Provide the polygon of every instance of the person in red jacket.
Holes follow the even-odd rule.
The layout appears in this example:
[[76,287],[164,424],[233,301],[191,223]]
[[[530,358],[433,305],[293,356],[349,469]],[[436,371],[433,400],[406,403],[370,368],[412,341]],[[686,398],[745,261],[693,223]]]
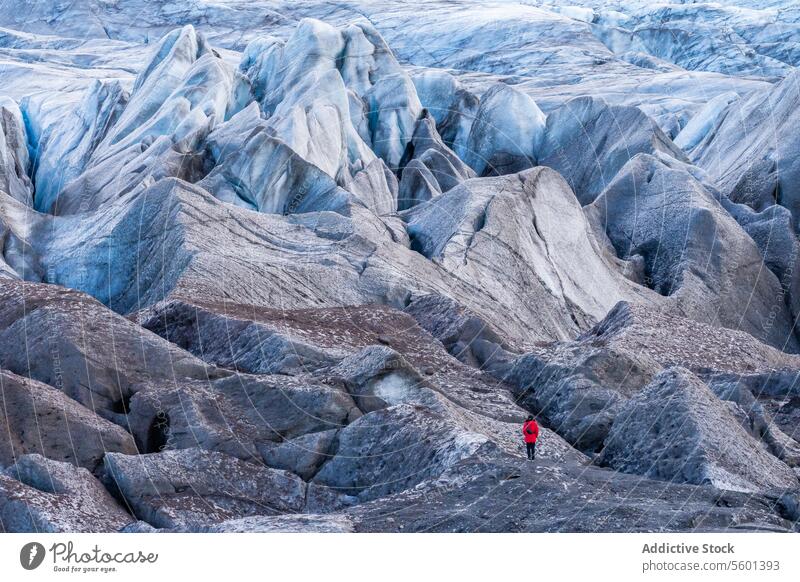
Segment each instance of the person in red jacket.
[[522,430],[526,447],[528,460],[535,460],[535,447],[539,434],[539,426],[533,416],[529,416],[523,424]]

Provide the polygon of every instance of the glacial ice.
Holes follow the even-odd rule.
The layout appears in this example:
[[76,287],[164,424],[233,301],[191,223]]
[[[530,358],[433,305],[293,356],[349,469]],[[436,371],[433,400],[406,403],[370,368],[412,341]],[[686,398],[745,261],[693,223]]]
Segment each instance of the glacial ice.
[[119,82],[110,82],[94,81],[87,91],[82,101],[63,119],[49,127],[39,143],[36,173],[36,209],[45,213],[57,213],[57,197],[61,190],[80,175],[86,168],[92,155],[107,131],[118,119],[128,100],[128,95]]
[[[0,100],[0,374],[15,397],[2,428],[27,454],[0,474],[0,529],[119,530],[316,527],[329,521],[355,530],[434,529],[582,530],[588,514],[612,529],[692,528],[698,514],[709,527],[797,528],[776,506],[773,487],[796,487],[800,453],[796,432],[800,297],[800,199],[797,136],[800,11],[786,0],[662,4],[639,0],[429,2],[423,7],[398,0],[338,2],[92,0],[78,3],[40,3],[0,14],[3,95]],[[542,463],[553,471],[521,464],[518,421],[532,411],[543,419]],[[204,487],[220,504],[160,482],[145,492],[140,460],[159,473],[179,463],[181,487]],[[647,430],[651,411],[672,402],[693,430],[676,441],[671,423]],[[31,441],[25,403],[34,397],[53,433],[40,443]],[[279,492],[238,496],[218,474],[236,470],[248,487],[279,487]],[[69,468],[62,436],[65,423],[82,435],[74,460],[95,473]],[[49,467],[64,481],[57,509],[38,476]],[[753,454],[711,458],[728,433]],[[651,471],[652,461],[677,441],[672,459]],[[591,494],[594,503],[577,518],[571,508]],[[508,520],[496,510],[511,503],[522,507]],[[123,496],[136,515],[131,517],[105,487]],[[107,438],[112,447],[103,464],[97,443]],[[306,512],[278,519],[264,512]],[[536,483],[537,496],[518,495]]]
[[513,173],[532,167],[536,163],[545,133],[545,116],[530,97],[505,84],[496,84],[483,95],[466,143],[457,152],[478,175],[499,175]]
[[686,151],[690,151],[698,145],[718,124],[721,118],[727,113],[729,105],[740,97],[734,92],[727,92],[716,96],[712,99],[697,113],[690,119],[688,124],[681,130],[674,140],[675,145]]
[[31,162],[28,151],[28,138],[22,114],[16,102],[6,97],[0,97],[0,189],[18,201],[28,206],[32,206],[33,186],[29,176]]

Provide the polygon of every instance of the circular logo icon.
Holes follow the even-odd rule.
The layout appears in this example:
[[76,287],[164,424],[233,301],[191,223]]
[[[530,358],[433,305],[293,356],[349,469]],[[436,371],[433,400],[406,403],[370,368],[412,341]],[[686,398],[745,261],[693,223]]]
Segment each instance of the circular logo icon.
[[23,568],[27,570],[33,570],[40,566],[45,557],[45,549],[43,545],[37,542],[30,542],[23,546],[20,552],[20,562]]

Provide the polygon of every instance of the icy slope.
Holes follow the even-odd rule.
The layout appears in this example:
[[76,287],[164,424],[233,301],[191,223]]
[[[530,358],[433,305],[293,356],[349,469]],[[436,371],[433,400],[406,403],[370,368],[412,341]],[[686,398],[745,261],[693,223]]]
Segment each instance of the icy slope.
[[[99,0],[75,3],[36,2],[0,15],[0,377],[5,395],[0,460],[0,531],[235,531],[318,530],[357,531],[524,531],[797,529],[800,458],[798,407],[800,284],[795,134],[800,13],[792,4],[519,1],[410,3],[397,1],[290,2]],[[518,423],[533,412],[543,425],[537,465],[523,461]],[[724,450],[729,435],[746,457]]]

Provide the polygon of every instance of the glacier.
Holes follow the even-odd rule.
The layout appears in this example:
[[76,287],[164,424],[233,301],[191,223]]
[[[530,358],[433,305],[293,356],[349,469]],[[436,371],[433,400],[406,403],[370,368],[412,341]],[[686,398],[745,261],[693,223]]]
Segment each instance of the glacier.
[[[89,0],[77,3],[37,2],[0,14],[0,374],[0,532],[260,531],[798,531],[800,488],[800,168],[796,130],[800,99],[800,9],[790,0],[651,3],[645,0],[434,0],[421,7],[402,1]],[[533,413],[543,426],[536,464],[524,460],[518,425]],[[724,449],[730,439],[744,457]]]

